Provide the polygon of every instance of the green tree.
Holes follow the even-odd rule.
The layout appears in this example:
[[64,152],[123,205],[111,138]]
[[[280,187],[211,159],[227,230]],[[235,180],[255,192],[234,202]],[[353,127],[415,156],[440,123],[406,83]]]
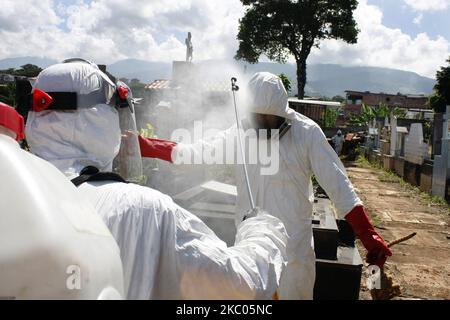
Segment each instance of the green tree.
[[[35,65],[31,64],[26,64],[17,69],[11,68],[3,70],[0,70],[0,74],[8,74],[14,76],[32,77],[36,77],[42,70],[41,68]],[[15,89],[16,87],[14,81],[0,86],[0,101],[8,104],[14,107],[16,102],[15,99]]]
[[11,106],[14,106],[15,104],[15,83],[10,83],[6,84],[0,85],[0,102],[1,102],[5,103]]
[[341,111],[341,109],[339,108],[326,108],[322,115],[323,123],[324,127],[327,128],[331,128],[336,126],[336,122],[338,118]]
[[145,88],[146,85],[143,83],[138,79],[135,78],[130,80],[129,85],[130,89],[132,90],[134,94],[138,92],[140,93],[138,94],[142,94],[142,92]]
[[291,91],[291,82],[289,78],[283,73],[279,74],[278,76],[281,80],[282,81],[285,88],[288,93]]
[[42,70],[42,68],[32,64],[27,64],[20,67],[22,68],[15,70],[13,74],[18,76],[33,77],[37,77]]
[[432,98],[430,96],[430,106],[433,102],[433,108],[438,112],[445,112],[445,105],[450,105],[450,58],[445,61],[449,63],[449,65],[445,67],[444,66],[437,72],[436,77],[436,84],[434,88],[437,95]]
[[434,111],[438,113],[442,113],[445,112],[446,108],[446,104],[445,100],[438,92],[434,91],[432,95],[429,96],[428,100],[428,104]]
[[375,116],[378,118],[383,118],[390,117],[392,109],[385,103],[381,102],[378,108],[374,109]]
[[391,111],[392,115],[393,115],[398,118],[405,118],[407,114],[407,109],[399,108],[400,107],[396,107]]
[[239,32],[237,37],[239,41],[239,48],[234,58],[245,60],[251,63],[257,63],[260,56],[264,54],[270,59],[284,64],[290,54],[294,57],[297,65],[297,83],[298,95],[300,99],[304,98],[306,79],[306,61],[313,47],[319,47],[320,40],[327,39],[341,39],[348,43],[356,43],[358,31],[353,15],[358,3],[358,0],[269,0],[265,1],[259,0],[240,0],[246,8],[245,16],[240,20]]
[[373,108],[364,104],[362,104],[361,111],[360,113],[351,115],[349,120],[348,123],[349,124],[353,126],[363,127],[367,127],[372,120],[376,117],[376,115]]
[[333,101],[339,102],[341,103],[345,102],[346,99],[342,96],[341,95],[338,95],[334,96],[330,99]]
[[378,107],[376,108],[362,104],[361,113],[351,115],[350,120],[349,118],[348,124],[361,127],[367,127],[371,121],[377,118],[384,118],[388,117],[389,118],[392,114],[398,118],[402,118],[406,116],[406,110],[401,108],[396,107],[391,109],[386,103],[380,103]]
[[35,77],[43,70],[40,67],[32,64],[26,64],[16,69],[12,68],[1,70],[0,71],[1,74],[7,74],[15,76],[34,77]]

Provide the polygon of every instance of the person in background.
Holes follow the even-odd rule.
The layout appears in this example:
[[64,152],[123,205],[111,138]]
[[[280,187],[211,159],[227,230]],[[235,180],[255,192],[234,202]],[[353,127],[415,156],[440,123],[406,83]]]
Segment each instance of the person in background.
[[336,134],[332,138],[332,140],[334,148],[335,151],[338,156],[341,154],[343,145],[345,138],[341,130],[338,130]]

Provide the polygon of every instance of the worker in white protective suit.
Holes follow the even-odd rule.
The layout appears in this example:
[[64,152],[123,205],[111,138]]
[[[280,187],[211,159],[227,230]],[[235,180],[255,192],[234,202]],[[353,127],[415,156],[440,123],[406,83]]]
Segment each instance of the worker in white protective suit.
[[[279,218],[284,222],[289,236],[288,247],[288,265],[282,276],[279,291],[279,299],[312,299],[315,280],[315,256],[312,246],[312,212],[313,192],[311,178],[314,174],[333,202],[339,218],[346,218],[368,251],[367,262],[382,266],[391,252],[371,224],[360,199],[356,194],[341,162],[327,141],[320,127],[312,120],[296,112],[288,107],[288,97],[281,80],[273,74],[263,72],[255,74],[250,80],[248,88],[250,96],[247,107],[249,118],[261,123],[256,127],[269,129],[286,127],[286,123],[291,127],[287,132],[279,133],[279,169],[274,175],[261,175],[261,165],[249,165],[250,184],[256,206],[268,211]],[[139,138],[143,156],[154,157],[174,162],[186,152],[200,153],[206,149],[223,145],[227,137],[234,137],[232,128],[216,136],[214,141],[203,140],[189,145],[162,140]],[[237,224],[242,220],[242,215],[249,207],[249,199],[241,166],[237,166],[237,187],[238,191],[237,206]]]
[[345,138],[341,130],[338,130],[336,134],[332,138],[334,149],[337,155],[340,155],[342,150],[343,145]]
[[[33,111],[29,112],[26,128],[27,139],[33,153],[51,162],[75,183],[80,185],[79,189],[90,199],[115,238],[120,248],[123,265],[126,296],[130,299],[271,299],[277,289],[286,258],[285,248],[287,240],[286,231],[279,219],[261,212],[247,219],[239,225],[234,247],[228,247],[197,217],[175,204],[170,197],[150,188],[124,182],[118,175],[109,172],[113,169],[113,160],[121,149],[121,112],[133,113],[133,104],[127,87],[117,87],[95,65],[75,59],[68,62],[51,66],[40,73],[33,91]],[[131,153],[128,145],[126,152]]]

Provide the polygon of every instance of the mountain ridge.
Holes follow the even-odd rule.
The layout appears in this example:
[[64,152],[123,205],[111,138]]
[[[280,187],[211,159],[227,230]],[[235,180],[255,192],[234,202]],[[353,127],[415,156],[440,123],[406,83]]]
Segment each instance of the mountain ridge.
[[[307,95],[332,97],[338,95],[344,96],[346,90],[380,92],[396,94],[431,94],[435,80],[417,74],[413,72],[381,67],[361,66],[347,66],[335,64],[310,64],[307,70],[308,78],[306,89]],[[138,79],[146,84],[158,79],[171,79],[172,73],[172,64],[168,62],[157,62],[135,59],[124,59],[108,65],[107,70],[112,74],[120,78]],[[214,67],[217,71],[222,68],[233,67],[242,72],[251,73],[262,71],[266,71],[278,74],[285,73],[291,81],[292,87],[291,95],[296,95],[296,66],[292,64],[282,64],[267,62],[261,62],[257,64],[248,64],[243,62],[220,60],[205,60],[196,63],[205,67]],[[16,68],[28,63],[34,64],[44,68],[58,61],[39,57],[20,57],[16,58],[0,59],[0,69]]]

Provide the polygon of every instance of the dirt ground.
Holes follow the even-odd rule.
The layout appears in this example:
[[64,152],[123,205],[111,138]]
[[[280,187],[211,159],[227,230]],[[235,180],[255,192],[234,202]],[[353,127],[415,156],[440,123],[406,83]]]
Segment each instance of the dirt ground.
[[[406,236],[413,232],[417,232],[416,236],[405,242],[392,247],[393,256],[389,258],[385,268],[386,275],[392,277],[394,284],[400,285],[400,295],[393,299],[450,299],[450,210],[441,204],[435,204],[416,190],[397,181],[392,181],[385,179],[381,170],[366,167],[350,162],[347,166],[349,176],[353,183],[356,190],[369,212],[376,229],[387,242]],[[365,285],[365,279],[368,275],[363,275],[360,297],[362,299],[372,299],[370,292]],[[358,246],[362,257],[365,252],[359,242]]]

